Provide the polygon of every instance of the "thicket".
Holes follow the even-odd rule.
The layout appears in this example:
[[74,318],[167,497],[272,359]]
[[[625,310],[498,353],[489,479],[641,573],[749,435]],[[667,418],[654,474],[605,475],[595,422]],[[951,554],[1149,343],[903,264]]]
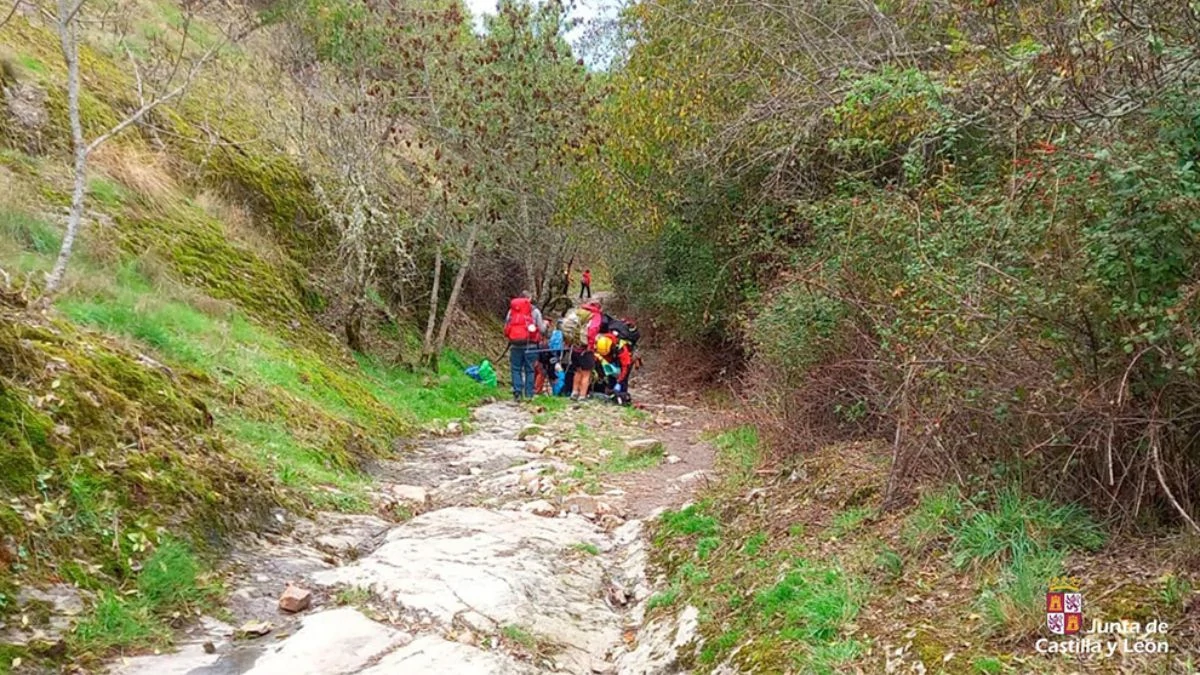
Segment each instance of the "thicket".
[[902,501],[913,478],[932,471],[958,479],[994,473],[1063,500],[1081,500],[1126,525],[1182,521],[1195,528],[1200,471],[1197,461],[1200,225],[1200,107],[1196,83],[1199,16],[1184,2],[827,3],[783,8],[662,0],[631,5],[621,24],[633,46],[613,76],[613,92],[601,116],[609,137],[578,187],[579,199],[615,232],[618,285],[692,349],[742,361],[746,396],[784,456],[839,437],[885,437],[894,445],[887,503]]

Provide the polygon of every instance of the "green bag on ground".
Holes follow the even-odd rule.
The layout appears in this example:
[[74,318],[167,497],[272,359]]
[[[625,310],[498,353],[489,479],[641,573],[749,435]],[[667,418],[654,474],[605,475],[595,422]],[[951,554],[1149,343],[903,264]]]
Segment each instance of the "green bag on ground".
[[497,380],[496,373],[490,361],[485,359],[479,366],[479,374],[483,383],[488,386],[493,388],[497,386]]

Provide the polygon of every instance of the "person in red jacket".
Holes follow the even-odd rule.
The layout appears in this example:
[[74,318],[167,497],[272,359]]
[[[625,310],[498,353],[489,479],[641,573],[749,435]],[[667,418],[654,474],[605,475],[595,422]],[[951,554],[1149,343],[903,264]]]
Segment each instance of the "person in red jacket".
[[581,289],[579,297],[582,299],[586,297],[590,299],[591,297],[591,274],[590,269],[585,269],[582,275],[581,282]]
[[532,399],[535,392],[535,379],[534,364],[541,331],[542,317],[540,311],[533,305],[530,294],[528,290],[510,301],[510,309],[505,318],[504,334],[509,342],[512,387],[514,400]]
[[595,348],[603,318],[602,308],[598,300],[591,300],[580,307],[575,313],[576,317],[585,316],[586,324],[577,325],[570,339],[573,345],[572,354],[572,400],[585,400],[590,396],[592,381],[592,374],[595,367]]

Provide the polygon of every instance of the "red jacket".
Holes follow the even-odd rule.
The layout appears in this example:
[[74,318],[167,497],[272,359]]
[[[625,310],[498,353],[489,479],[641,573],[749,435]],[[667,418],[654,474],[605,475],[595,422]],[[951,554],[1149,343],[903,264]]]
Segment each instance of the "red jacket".
[[632,354],[630,349],[626,346],[620,346],[618,337],[614,333],[612,336],[616,351],[616,359],[620,366],[620,372],[617,378],[617,382],[624,382],[630,371],[632,364]]
[[582,283],[586,285],[591,285],[591,275],[589,271],[585,271],[582,275]]

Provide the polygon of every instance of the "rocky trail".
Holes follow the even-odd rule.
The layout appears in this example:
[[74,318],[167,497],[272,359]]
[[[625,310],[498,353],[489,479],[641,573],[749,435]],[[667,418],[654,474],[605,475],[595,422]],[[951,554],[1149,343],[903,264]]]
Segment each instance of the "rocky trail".
[[376,516],[323,513],[307,520],[279,511],[275,531],[245,539],[230,556],[231,595],[225,622],[207,617],[179,639],[176,652],[119,659],[109,671],[122,675],[412,674],[633,673],[674,672],[675,648],[692,640],[695,620],[684,611],[681,625],[641,626],[654,583],[648,577],[644,522],[662,508],[684,504],[712,471],[712,451],[700,438],[704,416],[691,407],[654,402],[654,391],[641,391],[650,403],[637,412],[590,401],[551,413],[503,402],[479,407],[465,430],[453,423],[442,436],[421,441],[376,468],[380,509],[413,516],[399,524]]

